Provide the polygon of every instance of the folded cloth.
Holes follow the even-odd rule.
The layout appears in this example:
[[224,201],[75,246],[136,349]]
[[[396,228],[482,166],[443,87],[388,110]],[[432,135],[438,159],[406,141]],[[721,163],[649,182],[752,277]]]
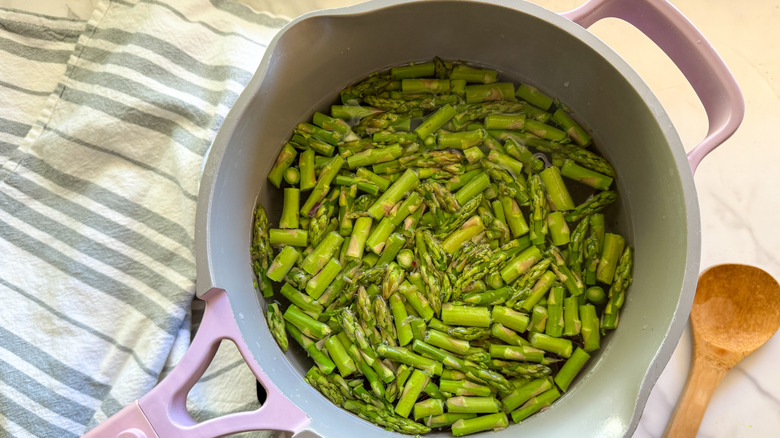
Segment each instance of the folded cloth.
[[[149,391],[185,351],[190,339],[190,309],[195,289],[194,220],[201,167],[216,132],[229,109],[254,72],[272,36],[289,20],[224,0],[99,0],[89,20],[62,19],[0,8],[0,160],[0,297],[4,304],[0,314],[0,436],[76,437]],[[254,378],[233,349],[222,347],[203,379],[190,394],[188,410],[197,419],[258,407]]]

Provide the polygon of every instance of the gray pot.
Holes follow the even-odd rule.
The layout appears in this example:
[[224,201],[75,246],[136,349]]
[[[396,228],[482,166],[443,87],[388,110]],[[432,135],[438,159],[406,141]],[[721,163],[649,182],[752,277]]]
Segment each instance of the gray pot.
[[[254,289],[249,252],[253,207],[260,201],[275,221],[281,209],[281,198],[265,177],[296,123],[310,119],[314,111],[327,111],[340,89],[374,71],[414,61],[428,61],[434,56],[467,61],[499,70],[511,81],[530,83],[567,104],[592,133],[597,146],[617,170],[617,188],[622,195],[608,226],[627,237],[636,250],[634,280],[622,311],[619,328],[603,340],[602,347],[568,391],[550,409],[490,436],[579,436],[614,437],[632,434],[650,391],[670,357],[685,326],[695,290],[700,261],[700,220],[692,173],[701,158],[731,135],[743,117],[742,97],[732,76],[702,36],[668,3],[652,0],[596,0],[564,16],[522,1],[400,1],[379,0],[343,9],[310,13],[293,21],[273,39],[256,73],[224,121],[205,166],[199,198],[197,225],[198,294],[209,300],[206,318],[189,352],[193,361],[209,361],[220,338],[233,339],[269,393],[267,404],[256,413],[228,416],[192,427],[180,409],[182,402],[171,395],[187,390],[205,370],[205,365],[183,365],[136,406],[161,437],[199,431],[191,436],[211,436],[251,429],[273,428],[310,436],[337,437],[396,436],[335,406],[302,380],[310,360],[293,347],[285,356],[270,335],[263,316],[264,306]],[[710,119],[710,134],[688,157],[664,109],[638,75],[606,45],[571,19],[586,26],[606,16],[621,17],[649,35],[678,65],[699,94]]]

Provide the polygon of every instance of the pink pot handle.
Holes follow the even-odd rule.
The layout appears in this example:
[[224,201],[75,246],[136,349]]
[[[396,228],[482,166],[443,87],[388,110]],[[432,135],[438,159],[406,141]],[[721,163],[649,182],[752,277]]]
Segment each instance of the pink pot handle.
[[[180,362],[170,374],[151,391],[104,422],[83,437],[88,438],[131,438],[176,437],[189,438],[216,437],[253,430],[280,430],[294,434],[306,428],[310,422],[308,416],[284,396],[260,368],[242,337],[233,314],[227,294],[224,290],[213,288],[201,297],[207,302],[206,309],[201,325],[191,345]],[[258,410],[231,414],[198,423],[186,411],[186,396],[206,370],[224,339],[233,341],[249,367],[266,390],[267,396],[265,403]]]
[[730,137],[741,123],[745,111],[743,98],[737,82],[723,61],[704,37],[674,6],[664,0],[591,0],[576,9],[560,14],[581,26],[587,27],[604,18],[611,17],[622,19],[640,30],[665,52],[681,71],[696,92],[706,111],[709,124],[708,132],[703,140],[688,153],[689,164],[694,172],[703,158]]

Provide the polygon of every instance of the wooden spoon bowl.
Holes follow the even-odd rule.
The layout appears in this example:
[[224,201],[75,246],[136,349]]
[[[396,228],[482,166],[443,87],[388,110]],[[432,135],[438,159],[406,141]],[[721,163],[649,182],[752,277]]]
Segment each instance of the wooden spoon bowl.
[[716,265],[704,272],[700,277],[690,316],[694,342],[693,361],[684,390],[665,432],[665,437],[695,437],[713,392],[728,371],[771,338],[780,326],[780,285],[771,275],[756,267],[737,264]]

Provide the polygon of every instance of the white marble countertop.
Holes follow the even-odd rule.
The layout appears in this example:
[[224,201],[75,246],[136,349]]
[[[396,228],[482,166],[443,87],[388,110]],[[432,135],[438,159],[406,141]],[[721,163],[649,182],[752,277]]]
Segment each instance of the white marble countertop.
[[[780,230],[776,220],[780,205],[776,189],[780,184],[780,143],[774,138],[773,129],[780,121],[780,56],[776,46],[780,38],[780,3],[776,0],[755,0],[743,2],[720,0],[672,0],[673,4],[696,25],[720,54],[737,78],[746,100],[746,118],[735,135],[703,161],[695,176],[702,218],[702,242],[701,269],[722,263],[740,263],[758,266],[780,279],[780,258],[773,249],[780,248]],[[699,437],[772,437],[780,435],[780,376],[775,365],[780,361],[780,335],[775,335],[769,342],[747,358],[727,375],[715,393],[700,428]],[[624,57],[642,76],[664,105],[689,151],[706,134],[707,122],[702,106],[682,75],[662,52],[631,26],[617,20],[608,19],[594,25],[591,30]],[[634,438],[660,437],[687,377],[692,350],[690,330],[686,329],[675,351],[648,400]],[[44,0],[33,2],[21,0],[0,0],[0,6],[64,16],[87,16],[95,0]],[[293,17],[308,10],[358,3],[354,0],[240,0],[249,5]],[[531,0],[554,11],[566,11],[580,4],[583,0]]]

